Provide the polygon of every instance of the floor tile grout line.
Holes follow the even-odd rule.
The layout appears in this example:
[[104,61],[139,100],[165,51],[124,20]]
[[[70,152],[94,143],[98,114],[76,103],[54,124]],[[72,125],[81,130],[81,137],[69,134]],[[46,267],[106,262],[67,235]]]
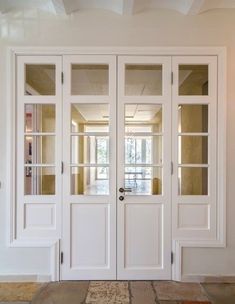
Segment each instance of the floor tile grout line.
[[80,304],[86,304],[86,302],[88,294],[91,281],[89,281],[87,289],[86,294],[84,298],[84,301]]
[[132,297],[133,297],[131,289],[131,281],[128,281],[128,285],[129,299],[129,303],[132,304]]
[[159,303],[158,299],[157,292],[154,286],[154,282],[152,280],[151,282],[151,286],[153,290],[155,297],[155,303],[158,304]]
[[[29,302],[31,304],[35,298],[39,296],[41,292],[43,292],[51,283],[52,282],[46,282],[38,289],[40,290],[37,290],[35,294],[34,294],[32,298]],[[52,283],[57,283],[58,282],[54,282]]]
[[208,293],[207,291],[201,283],[199,283],[199,284],[204,292],[208,299],[209,302],[210,300],[211,304],[215,304],[215,303],[213,299]]

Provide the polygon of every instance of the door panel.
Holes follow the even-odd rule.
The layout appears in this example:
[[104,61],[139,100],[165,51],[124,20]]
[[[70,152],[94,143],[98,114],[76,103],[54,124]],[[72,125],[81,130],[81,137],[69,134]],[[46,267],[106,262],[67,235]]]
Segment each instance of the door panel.
[[118,62],[119,79],[118,122],[118,195],[117,206],[118,210],[117,271],[117,279],[171,279],[171,220],[170,173],[171,146],[170,142],[171,121],[171,88],[170,81],[171,59],[166,57],[156,57],[120,56]]
[[125,257],[124,255],[125,267],[127,269],[143,269],[148,268],[157,269],[161,268],[163,263],[162,254],[162,236],[163,232],[162,221],[162,204],[149,204],[145,202],[143,197],[143,203],[125,204],[124,217],[125,223],[126,223],[124,232],[125,246]]
[[110,246],[109,241],[110,229],[109,225],[110,219],[110,215],[109,206],[106,204],[71,204],[71,212],[70,216],[71,220],[71,268],[82,269],[89,267],[94,267],[92,268],[100,267],[104,268],[109,266],[109,255],[108,250]]
[[64,148],[63,152],[65,169],[64,174],[63,216],[64,220],[62,241],[61,245],[64,256],[64,262],[61,268],[61,276],[62,280],[87,279],[116,279],[116,96],[115,92],[116,80],[116,60],[114,56],[64,56],[65,83],[64,88]]

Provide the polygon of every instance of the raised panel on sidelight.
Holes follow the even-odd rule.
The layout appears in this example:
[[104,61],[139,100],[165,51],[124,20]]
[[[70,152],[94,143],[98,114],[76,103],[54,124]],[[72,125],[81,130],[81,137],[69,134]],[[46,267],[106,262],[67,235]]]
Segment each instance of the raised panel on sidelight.
[[25,210],[24,215],[25,216],[24,223],[24,228],[27,229],[54,229],[55,227],[55,204],[36,203],[32,203],[30,204],[25,204],[24,206]]
[[179,204],[178,209],[178,227],[179,229],[206,230],[210,229],[210,219],[209,221],[210,215],[210,206],[207,204]]

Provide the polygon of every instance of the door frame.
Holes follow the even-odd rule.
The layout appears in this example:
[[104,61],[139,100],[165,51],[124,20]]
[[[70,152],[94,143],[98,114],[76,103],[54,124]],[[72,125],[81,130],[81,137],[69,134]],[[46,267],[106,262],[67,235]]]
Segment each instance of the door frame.
[[188,247],[226,247],[226,101],[227,71],[226,62],[227,54],[226,47],[218,47],[87,47],[9,47],[7,50],[7,60],[5,66],[5,70],[7,77],[6,89],[7,115],[7,138],[8,138],[6,150],[8,167],[7,168],[6,186],[7,208],[7,243],[8,247],[43,247],[50,249],[50,257],[51,264],[49,276],[51,280],[59,280],[59,265],[60,261],[59,254],[59,238],[53,238],[42,239],[34,238],[23,238],[17,235],[16,222],[16,185],[15,181],[16,173],[15,169],[16,159],[16,96],[16,68],[15,70],[17,56],[32,55],[71,55],[75,54],[79,55],[86,54],[96,55],[100,54],[127,55],[152,55],[163,56],[167,55],[172,56],[178,55],[185,56],[205,56],[213,55],[217,56],[218,70],[218,111],[220,115],[218,122],[218,146],[217,167],[218,171],[217,178],[218,187],[217,209],[217,235],[215,240],[200,240],[196,241],[184,240],[172,240],[172,250],[174,254],[174,259],[172,267],[172,280],[182,280],[182,273],[181,260],[183,248]]

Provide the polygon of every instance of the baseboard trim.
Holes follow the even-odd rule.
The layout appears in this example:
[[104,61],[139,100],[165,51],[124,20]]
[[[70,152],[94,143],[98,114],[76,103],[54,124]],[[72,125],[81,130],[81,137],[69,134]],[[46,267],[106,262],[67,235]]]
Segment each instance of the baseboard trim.
[[181,280],[183,282],[189,282],[206,283],[235,283],[235,275],[227,276],[221,276],[203,275],[195,275],[190,274],[186,275],[182,275]]
[[0,282],[38,282],[47,282],[51,281],[51,276],[50,274],[46,275],[48,274],[0,274]]

